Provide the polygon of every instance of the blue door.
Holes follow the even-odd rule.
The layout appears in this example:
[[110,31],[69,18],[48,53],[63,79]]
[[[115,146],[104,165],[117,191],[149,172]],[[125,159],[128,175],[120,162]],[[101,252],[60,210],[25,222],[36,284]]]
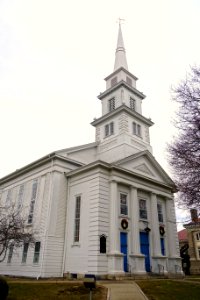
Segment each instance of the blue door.
[[140,243],[141,253],[145,255],[145,268],[147,272],[150,272],[150,265],[149,248],[149,237],[148,233],[144,232],[140,232]]
[[162,255],[165,256],[165,247],[164,238],[160,238],[161,250]]
[[124,271],[127,272],[128,272],[127,254],[127,233],[123,232],[120,233],[120,237],[121,253],[125,254],[124,255],[123,261],[124,265]]

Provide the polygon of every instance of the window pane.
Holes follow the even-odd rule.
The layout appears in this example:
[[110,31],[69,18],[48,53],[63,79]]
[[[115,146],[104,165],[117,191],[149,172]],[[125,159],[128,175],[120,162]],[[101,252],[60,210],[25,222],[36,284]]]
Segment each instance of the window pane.
[[161,223],[163,223],[163,219],[162,206],[159,202],[157,205],[158,217],[158,221]]
[[8,258],[7,263],[11,263],[11,261],[12,259],[14,246],[12,245],[10,245],[8,254]]
[[29,243],[25,243],[24,245],[22,257],[22,263],[26,263],[27,255],[28,251]]
[[33,181],[32,188],[31,200],[30,205],[28,220],[28,224],[31,224],[33,221],[33,216],[35,203],[37,191],[38,181],[37,179]]
[[81,201],[81,197],[79,196],[76,197],[75,212],[75,218],[74,233],[74,242],[78,242],[79,241],[80,227],[80,211]]
[[137,135],[140,136],[141,136],[141,127],[138,123],[137,125]]
[[111,98],[113,99],[108,100],[108,108],[109,112],[115,109],[115,98]]
[[133,110],[135,110],[135,99],[131,98],[130,99],[130,108]]
[[114,132],[114,123],[112,121],[110,124],[110,134],[113,134]]
[[23,196],[24,190],[24,185],[21,185],[19,189],[18,198],[18,204],[17,205],[19,211],[22,205]]
[[105,236],[101,236],[100,239],[100,253],[106,253],[106,237]]
[[137,123],[133,122],[133,134],[137,135],[135,134],[137,134],[136,124]]
[[124,215],[128,215],[128,211],[127,200],[127,195],[125,194],[120,193],[120,213]]
[[35,249],[34,254],[33,263],[38,263],[39,262],[40,248],[41,243],[40,242],[36,242],[35,245]]
[[109,124],[105,125],[105,136],[108,136],[109,134],[109,125],[107,125]]
[[146,200],[140,199],[139,202],[139,214],[140,218],[145,219],[147,219],[147,213],[146,204]]

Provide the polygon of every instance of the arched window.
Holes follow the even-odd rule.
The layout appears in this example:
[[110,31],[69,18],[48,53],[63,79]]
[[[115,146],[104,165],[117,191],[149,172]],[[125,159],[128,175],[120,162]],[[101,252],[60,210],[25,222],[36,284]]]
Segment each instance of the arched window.
[[105,235],[101,235],[100,238],[100,253],[106,253],[106,236]]

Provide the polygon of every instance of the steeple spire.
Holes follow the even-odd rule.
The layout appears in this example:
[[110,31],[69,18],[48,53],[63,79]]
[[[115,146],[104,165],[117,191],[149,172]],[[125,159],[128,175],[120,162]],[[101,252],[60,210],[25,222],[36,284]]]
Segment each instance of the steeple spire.
[[115,57],[114,71],[121,67],[126,68],[124,69],[128,70],[128,66],[126,56],[126,52],[124,47],[124,43],[122,33],[120,19],[119,20],[119,26],[118,35],[117,46],[116,50]]

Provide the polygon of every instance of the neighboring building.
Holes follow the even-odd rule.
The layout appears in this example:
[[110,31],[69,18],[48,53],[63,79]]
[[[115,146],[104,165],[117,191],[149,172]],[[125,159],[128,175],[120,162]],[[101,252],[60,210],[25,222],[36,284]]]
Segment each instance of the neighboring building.
[[187,231],[188,230],[184,229],[178,232],[179,243],[180,253],[180,254],[182,262],[182,268],[185,275],[190,275],[190,257],[188,253],[188,249],[189,247],[188,240]]
[[138,275],[145,275],[150,272],[168,275],[182,274],[177,234],[173,194],[176,190],[174,183],[158,163],[152,154],[149,135],[149,127],[153,125],[152,121],[142,115],[142,101],[145,97],[136,87],[137,78],[128,71],[126,56],[120,25],[119,30],[114,70],[106,79],[106,90],[98,96],[102,104],[102,116],[91,123],[96,129],[96,142],[54,152],[6,176],[0,180],[1,202],[5,204],[13,201],[22,208],[27,217],[27,229],[33,227],[36,232],[37,241],[34,248],[25,245],[16,254],[11,248],[4,263],[0,263],[0,273],[8,275],[39,277],[59,277],[65,274],[88,274],[122,276],[128,272]]
[[187,243],[188,245],[188,240],[187,231],[186,229],[182,229],[182,230],[178,232],[179,246],[180,250],[181,248],[181,247],[186,245]]
[[185,229],[187,232],[188,243],[189,247],[188,250],[188,254],[190,258],[190,274],[200,274],[200,220],[198,217],[197,210],[195,209],[191,209],[191,222],[183,225],[187,229]]

